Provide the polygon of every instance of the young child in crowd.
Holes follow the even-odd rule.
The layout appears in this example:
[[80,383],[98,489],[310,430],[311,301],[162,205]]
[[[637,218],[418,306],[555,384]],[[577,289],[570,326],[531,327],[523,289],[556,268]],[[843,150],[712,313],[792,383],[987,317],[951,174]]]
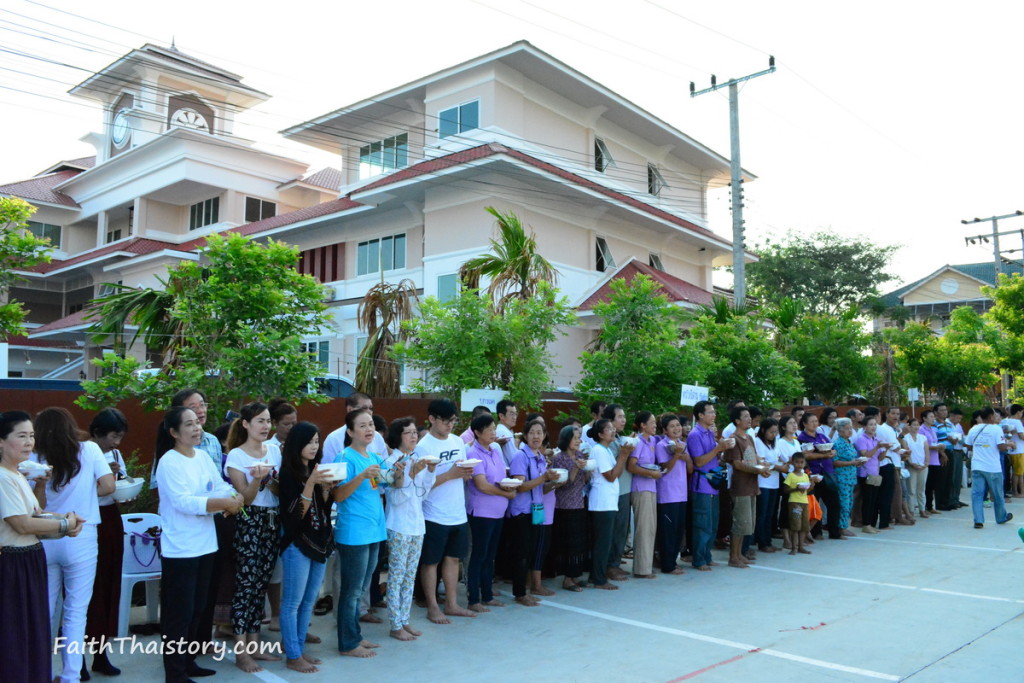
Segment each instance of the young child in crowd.
[[807,495],[813,488],[814,483],[804,470],[806,463],[805,455],[801,452],[797,452],[792,455],[791,464],[793,469],[786,477],[784,484],[788,492],[788,501],[787,505],[789,520],[792,548],[789,554],[794,555],[798,553],[811,554],[811,552],[803,547],[805,535],[810,529],[809,520]]

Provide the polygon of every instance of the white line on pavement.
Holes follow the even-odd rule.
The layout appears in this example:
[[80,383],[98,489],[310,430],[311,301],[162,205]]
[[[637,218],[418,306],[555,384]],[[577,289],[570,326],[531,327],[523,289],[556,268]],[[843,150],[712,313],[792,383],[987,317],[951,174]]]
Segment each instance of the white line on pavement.
[[1009,598],[974,594],[908,585],[881,582],[808,572],[804,572],[752,564],[749,568],[815,578],[864,584],[932,593],[975,599],[1004,602],[1019,604],[1024,604],[1024,600],[1017,600]]
[[783,652],[772,649],[762,649],[755,646],[669,627],[665,627],[578,607],[558,603],[546,598],[540,602],[546,606],[573,612],[593,617],[699,641],[715,644],[752,653],[793,661],[813,666],[882,680],[899,681],[901,676],[888,674]]
[[[289,682],[285,679],[265,669],[261,671],[253,672],[250,674],[258,678],[266,683],[287,683]],[[234,663],[236,661],[232,655],[230,662]]]
[[887,543],[906,544],[966,550],[987,552],[1012,553],[1016,552],[1019,548],[1002,548],[971,546],[913,541],[885,539],[863,536],[854,536],[850,540]]

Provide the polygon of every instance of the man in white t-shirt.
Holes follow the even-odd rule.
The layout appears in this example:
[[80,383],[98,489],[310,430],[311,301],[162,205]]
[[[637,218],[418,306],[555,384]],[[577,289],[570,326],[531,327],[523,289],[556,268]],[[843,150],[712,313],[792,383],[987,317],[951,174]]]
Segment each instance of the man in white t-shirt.
[[[473,468],[458,466],[458,462],[466,459],[466,445],[460,437],[451,434],[457,415],[457,407],[449,399],[436,399],[428,405],[429,433],[419,441],[414,455],[416,459],[431,457],[441,460],[436,466],[433,486],[424,499],[423,508],[426,529],[420,559],[421,579],[428,610],[428,619],[437,624],[450,624],[446,616],[474,617],[476,613],[457,605],[459,563],[469,551],[469,528],[466,511],[465,494],[465,482],[472,477]],[[445,587],[445,605],[443,613],[437,602],[437,578],[439,564]]]
[[608,403],[599,400],[592,402],[590,407],[591,421],[581,428],[581,435],[582,443],[590,447],[596,442],[588,436],[589,431],[597,420],[601,418],[603,412]]
[[1002,423],[1010,428],[1007,430],[1013,441],[1008,452],[1010,456],[1012,471],[1012,485],[1013,497],[1019,498],[1024,496],[1024,423],[1021,422],[1024,415],[1024,406],[1015,403],[1008,408],[1009,416]]
[[997,524],[1002,524],[1011,520],[1014,516],[1006,511],[1003,493],[1004,489],[1000,451],[1008,449],[998,417],[992,407],[986,407],[979,412],[981,423],[972,427],[964,442],[972,448],[972,505],[975,529],[983,528],[984,516],[983,502],[987,491],[993,500],[995,517]]
[[497,425],[496,429],[497,443],[501,450],[507,468],[510,464],[512,458],[517,451],[514,430],[518,417],[518,412],[516,404],[509,400],[503,400],[498,402],[496,407]]

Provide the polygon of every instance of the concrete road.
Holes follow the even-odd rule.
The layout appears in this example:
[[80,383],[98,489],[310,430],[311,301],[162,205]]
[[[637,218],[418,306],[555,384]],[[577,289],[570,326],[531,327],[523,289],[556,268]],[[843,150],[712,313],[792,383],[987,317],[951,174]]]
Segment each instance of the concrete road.
[[[1024,503],[1008,506],[1018,518],[1003,526],[995,525],[989,508],[984,530],[974,530],[969,508],[919,521],[916,526],[840,541],[820,541],[811,547],[813,555],[761,554],[755,568],[739,570],[722,566],[707,574],[687,569],[684,576],[660,576],[655,580],[629,580],[616,592],[590,590],[572,594],[549,582],[558,594],[534,609],[512,605],[472,619],[455,619],[447,627],[427,623],[424,611],[413,607],[414,625],[425,632],[416,642],[404,643],[388,638],[386,625],[364,625],[364,636],[383,645],[372,660],[354,660],[337,655],[334,616],[314,617],[313,631],[325,641],[308,652],[324,660],[320,673],[303,675],[286,669],[283,663],[270,662],[262,673],[246,674],[234,667],[229,657],[220,663],[201,658],[200,663],[218,670],[214,683],[338,681],[339,676],[358,676],[360,680],[584,681],[588,683],[707,681],[900,681],[999,681],[1024,679],[1020,644],[1024,638],[1024,547],[1016,532],[1024,520]],[[159,656],[115,654],[110,659],[124,670],[123,681],[163,681]],[[725,554],[716,550],[716,560],[725,565]],[[143,619],[143,608],[135,608],[135,619]],[[509,603],[509,585],[500,587]]]

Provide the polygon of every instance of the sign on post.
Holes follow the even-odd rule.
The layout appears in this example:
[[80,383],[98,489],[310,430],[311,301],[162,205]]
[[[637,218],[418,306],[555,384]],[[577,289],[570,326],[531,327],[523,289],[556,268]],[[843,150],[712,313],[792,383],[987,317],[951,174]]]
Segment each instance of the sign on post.
[[695,385],[690,385],[682,384],[681,388],[680,405],[685,406],[692,406],[701,401],[705,401],[709,399],[709,388]]
[[920,398],[920,393],[918,388],[910,388],[907,392],[908,397],[908,401],[913,402],[917,402]]
[[461,391],[460,409],[464,412],[470,412],[477,406],[484,406],[495,412],[497,407],[497,403],[505,398],[508,393],[502,390],[480,389],[473,389]]

